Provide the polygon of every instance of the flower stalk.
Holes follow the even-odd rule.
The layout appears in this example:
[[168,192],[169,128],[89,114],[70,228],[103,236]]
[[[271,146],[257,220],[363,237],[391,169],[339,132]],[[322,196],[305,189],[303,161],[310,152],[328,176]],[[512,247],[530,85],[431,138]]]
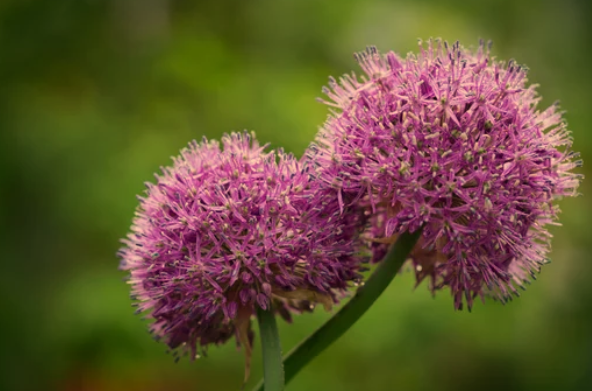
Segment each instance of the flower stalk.
[[280,391],[284,390],[284,371],[281,353],[281,346],[275,316],[272,309],[264,310],[259,308],[257,312],[257,316],[259,324],[263,358],[263,364],[265,384],[265,391]]
[[[315,332],[288,353],[284,359],[285,380],[286,384],[295,377],[301,369],[343,335],[371,306],[386,289],[401,268],[421,234],[421,229],[413,233],[406,233],[400,236],[387,255],[364,285],[359,287],[356,293],[346,305]],[[263,391],[264,383],[260,382],[253,391]],[[273,388],[265,388],[265,391],[271,390]]]

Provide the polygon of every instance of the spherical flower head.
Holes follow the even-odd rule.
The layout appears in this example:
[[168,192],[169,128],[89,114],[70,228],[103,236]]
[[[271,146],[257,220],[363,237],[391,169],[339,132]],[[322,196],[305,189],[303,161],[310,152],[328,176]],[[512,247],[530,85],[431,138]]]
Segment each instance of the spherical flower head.
[[318,174],[325,185],[345,194],[353,194],[358,203],[366,204],[372,213],[372,226],[368,233],[376,260],[383,258],[387,248],[401,233],[423,229],[421,237],[411,255],[418,282],[430,276],[432,291],[449,286],[458,310],[466,302],[470,310],[475,297],[489,294],[504,301],[510,298],[547,259],[550,235],[544,226],[556,223],[558,209],[555,201],[564,196],[574,196],[581,177],[571,170],[582,163],[571,149],[572,141],[556,104],[540,112],[535,87],[526,85],[526,69],[511,61],[505,64],[495,61],[483,43],[473,52],[458,45],[431,41],[426,45],[420,44],[419,55],[410,54],[404,59],[392,52],[382,55],[373,47],[355,57],[365,73],[360,79],[353,74],[345,76],[338,82],[331,77],[329,87],[324,89],[333,111],[307,154],[318,161]]
[[120,253],[122,269],[130,271],[133,295],[139,302],[138,312],[150,311],[151,331],[158,339],[163,338],[172,349],[182,347],[181,351],[195,357],[211,344],[223,343],[234,334],[250,358],[251,343],[250,318],[256,308],[269,309],[272,305],[282,315],[289,318],[291,310],[309,310],[318,302],[329,308],[349,283],[360,278],[358,273],[359,259],[355,254],[355,240],[361,216],[340,214],[338,201],[318,189],[308,172],[308,167],[282,151],[266,153],[250,133],[224,135],[221,146],[215,141],[193,142],[175,159],[172,167],[162,168],[162,175],[156,175],[156,184],[147,183],[146,195],[140,201],[131,230]]

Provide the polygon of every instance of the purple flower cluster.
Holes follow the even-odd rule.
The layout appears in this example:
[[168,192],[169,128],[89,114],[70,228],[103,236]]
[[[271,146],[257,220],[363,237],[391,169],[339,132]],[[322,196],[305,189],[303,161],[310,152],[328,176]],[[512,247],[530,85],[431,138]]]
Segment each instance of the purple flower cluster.
[[506,64],[494,61],[487,47],[481,44],[476,51],[469,51],[458,45],[431,41],[425,46],[420,43],[420,53],[402,58],[392,52],[382,55],[373,47],[355,57],[366,74],[361,77],[346,75],[338,81],[332,78],[325,91],[333,111],[308,152],[308,157],[315,162],[319,179],[343,197],[349,197],[370,209],[372,224],[367,233],[372,243],[375,261],[382,259],[388,247],[401,233],[423,229],[422,236],[411,255],[418,282],[429,276],[432,291],[450,286],[456,308],[461,309],[465,301],[470,310],[475,297],[489,294],[503,301],[510,299],[546,261],[550,236],[545,226],[556,222],[558,208],[555,201],[562,196],[575,196],[580,177],[570,171],[580,163],[571,149],[571,139],[556,104],[540,112],[536,107],[539,100],[534,85],[526,86],[526,69],[511,61]]
[[173,349],[178,348],[194,357],[204,352],[208,345],[223,343],[235,334],[249,358],[251,347],[250,317],[257,307],[267,310],[271,306],[288,320],[292,311],[307,311],[319,302],[328,308],[338,299],[338,293],[360,278],[358,273],[360,258],[356,255],[355,238],[362,225],[362,213],[341,214],[338,200],[330,190],[320,189],[309,173],[309,164],[282,152],[268,152],[248,133],[226,135],[222,139],[223,148],[215,141],[192,142],[175,160],[172,167],[162,169],[162,174],[156,176],[156,184],[147,183],[146,195],[141,197],[132,228],[120,252],[121,268],[131,272],[130,282],[139,312],[150,311],[151,331],[157,339],[162,338]]
[[420,53],[402,58],[392,52],[381,56],[374,47],[356,56],[365,76],[346,75],[323,90],[333,111],[301,161],[282,151],[267,151],[248,133],[225,135],[221,143],[205,140],[191,143],[148,187],[136,212],[131,231],[119,253],[121,268],[129,272],[137,313],[148,312],[151,333],[175,351],[195,357],[206,352],[210,344],[222,344],[234,335],[246,354],[246,378],[249,372],[252,340],[251,317],[257,309],[272,310],[289,321],[293,312],[311,311],[317,303],[329,309],[360,276],[366,255],[379,262],[402,233],[423,230],[409,257],[418,283],[428,278],[432,292],[449,286],[456,308],[472,307],[475,298],[488,295],[506,302],[547,262],[551,236],[545,226],[557,223],[559,197],[576,195],[581,176],[571,171],[582,163],[571,149],[572,140],[556,104],[542,111],[536,109],[539,101],[534,85],[526,85],[526,69],[514,63],[497,63],[483,43],[474,51],[432,40],[426,45],[420,44]]

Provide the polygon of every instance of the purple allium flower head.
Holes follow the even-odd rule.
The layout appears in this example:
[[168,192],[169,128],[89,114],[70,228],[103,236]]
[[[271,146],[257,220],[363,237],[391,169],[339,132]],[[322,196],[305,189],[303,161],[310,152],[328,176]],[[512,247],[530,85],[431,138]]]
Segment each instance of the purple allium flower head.
[[465,300],[470,310],[475,297],[487,294],[506,302],[546,261],[551,236],[544,226],[556,223],[558,208],[555,201],[562,196],[574,196],[581,178],[570,171],[582,163],[571,149],[571,139],[556,104],[540,112],[536,107],[539,100],[534,85],[526,85],[526,69],[511,61],[505,64],[495,61],[482,43],[475,51],[466,50],[457,43],[451,46],[438,40],[420,46],[420,53],[402,58],[392,52],[382,55],[373,47],[355,57],[365,73],[363,77],[348,74],[338,81],[332,78],[324,92],[331,100],[322,101],[334,109],[307,155],[317,161],[318,175],[326,185],[344,194],[349,194],[372,211],[372,227],[369,233],[375,260],[380,260],[400,233],[423,228],[423,233],[411,255],[418,282],[430,276],[432,292],[448,285],[451,289],[456,309],[461,309]]
[[247,373],[251,347],[250,318],[257,306],[266,310],[272,305],[284,317],[289,318],[290,310],[311,310],[316,302],[328,307],[337,299],[336,293],[347,288],[349,283],[360,278],[358,273],[359,259],[355,254],[354,241],[362,214],[340,214],[338,201],[326,191],[319,190],[309,174],[308,165],[283,152],[266,152],[249,133],[225,135],[222,139],[223,148],[215,141],[192,142],[175,160],[172,167],[162,169],[162,174],[156,176],[156,184],[147,183],[147,194],[141,198],[131,230],[120,252],[121,268],[130,271],[133,295],[139,302],[138,312],[151,310],[151,331],[157,339],[163,339],[173,349],[179,347],[193,357],[204,352],[208,345],[223,343],[235,334],[247,357]]

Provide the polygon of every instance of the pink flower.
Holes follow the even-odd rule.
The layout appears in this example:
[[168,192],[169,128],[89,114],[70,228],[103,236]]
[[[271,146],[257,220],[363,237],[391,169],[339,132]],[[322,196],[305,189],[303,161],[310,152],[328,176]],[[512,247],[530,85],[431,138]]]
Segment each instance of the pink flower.
[[337,199],[327,190],[320,190],[309,174],[308,163],[302,163],[282,152],[265,152],[251,134],[229,134],[222,138],[223,149],[216,141],[193,142],[175,159],[172,167],[164,168],[154,184],[148,183],[146,195],[141,198],[131,230],[119,254],[122,269],[130,271],[133,297],[138,300],[138,312],[150,311],[151,331],[157,339],[163,339],[172,349],[179,348],[193,357],[204,352],[208,345],[223,343],[236,334],[247,355],[247,373],[251,347],[250,317],[258,307],[268,309],[273,305],[274,309],[288,319],[292,310],[310,310],[318,302],[329,308],[351,282],[360,278],[358,271],[360,260],[355,254],[355,239],[359,231],[362,214],[341,215]]
[[490,294],[503,301],[508,300],[546,260],[550,245],[550,235],[545,226],[556,223],[558,211],[556,199],[575,195],[581,177],[571,171],[582,163],[571,149],[571,139],[556,104],[540,112],[536,107],[539,100],[534,87],[526,84],[526,69],[512,62],[502,63],[495,61],[482,43],[476,51],[469,51],[458,45],[430,41],[425,47],[420,44],[420,53],[402,58],[392,52],[382,55],[373,47],[355,57],[366,75],[359,77],[347,75],[337,81],[331,77],[329,87],[324,89],[333,111],[308,153],[309,159],[317,161],[317,174],[325,186],[350,197],[371,210],[373,224],[368,234],[373,245],[376,261],[384,256],[388,244],[396,240],[398,234],[423,228],[423,235],[411,255],[418,282],[429,276],[432,291],[450,286],[456,308],[461,309],[465,300],[470,310],[476,296]]

